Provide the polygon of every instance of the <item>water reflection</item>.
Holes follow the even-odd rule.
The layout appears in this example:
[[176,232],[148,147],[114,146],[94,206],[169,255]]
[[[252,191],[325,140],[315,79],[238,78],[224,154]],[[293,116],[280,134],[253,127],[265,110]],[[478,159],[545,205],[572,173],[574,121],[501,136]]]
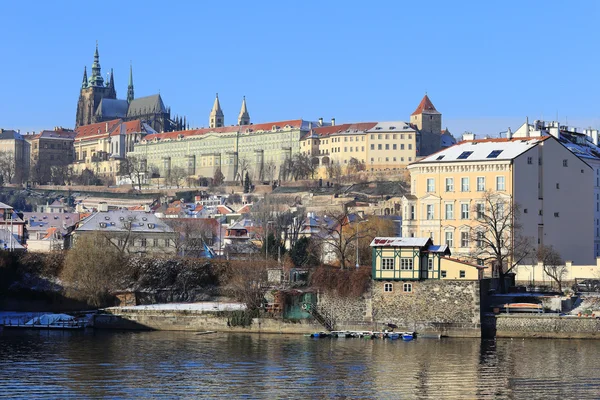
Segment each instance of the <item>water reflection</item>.
[[187,397],[210,398],[230,396],[252,398],[308,398],[505,399],[600,398],[600,375],[596,366],[600,351],[595,341],[568,340],[476,340],[472,339],[418,340],[411,342],[350,339],[318,339],[289,335],[222,334],[197,336],[192,333],[164,332],[34,332],[6,330],[0,333],[0,396],[36,398],[43,397]]

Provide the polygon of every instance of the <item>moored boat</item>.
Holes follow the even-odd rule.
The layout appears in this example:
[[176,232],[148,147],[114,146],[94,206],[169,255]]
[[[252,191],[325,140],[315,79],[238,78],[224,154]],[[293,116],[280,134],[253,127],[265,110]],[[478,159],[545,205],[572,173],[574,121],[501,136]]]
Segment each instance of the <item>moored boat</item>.
[[403,332],[401,335],[403,341],[410,341],[414,339],[414,332]]
[[82,320],[66,314],[46,314],[36,317],[35,317],[24,323],[15,323],[9,322],[8,324],[4,324],[4,328],[34,329],[48,329],[73,330],[84,329],[86,324],[85,320]]

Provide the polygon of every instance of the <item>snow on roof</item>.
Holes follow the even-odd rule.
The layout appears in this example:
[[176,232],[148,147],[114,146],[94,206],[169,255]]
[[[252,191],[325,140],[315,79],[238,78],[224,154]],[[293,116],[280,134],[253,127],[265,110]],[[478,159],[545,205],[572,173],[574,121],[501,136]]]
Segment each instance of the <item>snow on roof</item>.
[[418,238],[412,237],[408,238],[398,237],[375,237],[369,246],[374,247],[423,247],[427,245],[431,242],[431,238]]
[[378,122],[375,126],[371,128],[365,131],[369,133],[386,132],[408,132],[408,133],[417,131],[412,127],[411,127],[410,123],[402,121],[381,121],[383,122]]
[[505,139],[489,139],[466,141],[461,142],[453,146],[433,154],[413,164],[430,163],[485,161],[512,160],[550,137],[538,137]]

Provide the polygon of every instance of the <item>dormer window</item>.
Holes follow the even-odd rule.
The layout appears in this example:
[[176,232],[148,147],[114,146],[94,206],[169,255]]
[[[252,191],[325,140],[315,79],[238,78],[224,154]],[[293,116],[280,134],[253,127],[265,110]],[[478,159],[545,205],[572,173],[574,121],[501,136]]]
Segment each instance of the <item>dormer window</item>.
[[503,150],[495,150],[491,152],[486,158],[496,158],[501,154]]
[[466,159],[474,152],[472,151],[464,151],[456,158],[459,159]]

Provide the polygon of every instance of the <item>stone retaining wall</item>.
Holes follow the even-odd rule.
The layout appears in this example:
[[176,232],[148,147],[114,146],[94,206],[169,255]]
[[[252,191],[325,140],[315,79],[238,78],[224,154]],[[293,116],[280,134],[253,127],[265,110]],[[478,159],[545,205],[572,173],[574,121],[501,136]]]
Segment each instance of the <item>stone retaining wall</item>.
[[593,338],[600,339],[600,319],[580,317],[568,317],[551,314],[506,315],[505,314],[494,316],[485,316],[482,321],[482,328],[486,336],[507,337],[521,337],[558,338]]

